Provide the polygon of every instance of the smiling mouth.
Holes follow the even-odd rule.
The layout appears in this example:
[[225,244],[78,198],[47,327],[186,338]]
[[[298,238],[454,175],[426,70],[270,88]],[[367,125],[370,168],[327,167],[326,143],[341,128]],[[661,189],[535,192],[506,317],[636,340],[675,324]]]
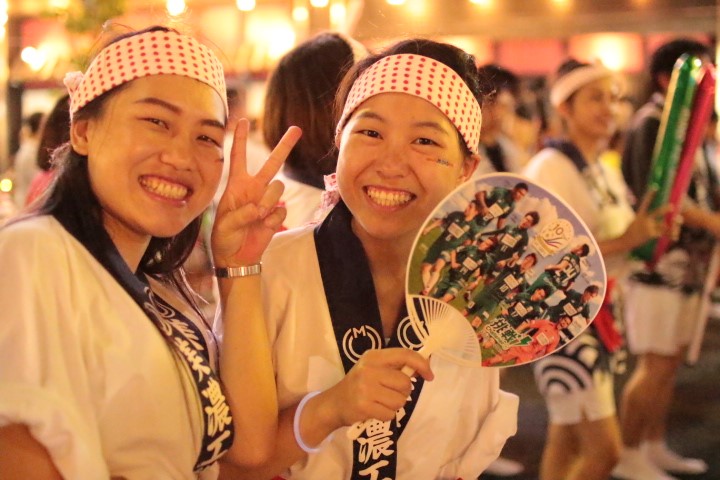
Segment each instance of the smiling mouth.
[[161,197],[172,200],[183,200],[189,195],[189,189],[182,185],[164,180],[157,177],[141,177],[140,183],[146,191]]
[[375,187],[366,187],[365,192],[372,201],[377,204],[384,207],[395,207],[402,206],[410,202],[415,196],[408,192],[404,191],[380,189]]

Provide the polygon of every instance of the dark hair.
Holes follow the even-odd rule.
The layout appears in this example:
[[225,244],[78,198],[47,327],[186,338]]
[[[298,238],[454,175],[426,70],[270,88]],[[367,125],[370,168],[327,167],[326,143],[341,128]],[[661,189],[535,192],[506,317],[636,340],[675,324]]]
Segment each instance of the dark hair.
[[519,97],[520,85],[519,78],[509,70],[496,64],[486,64],[478,68],[478,76],[481,90],[485,96],[485,102],[490,103],[494,102],[497,96],[501,91],[506,90],[515,98]]
[[535,253],[530,253],[521,259],[521,262],[528,258],[532,258],[535,265],[537,262],[537,257]]
[[48,115],[42,130],[36,159],[36,163],[39,168],[44,171],[48,171],[52,166],[52,161],[53,153],[56,149],[70,140],[70,125],[69,102],[69,95],[66,94],[59,98]]
[[538,212],[534,211],[531,211],[524,214],[524,217],[529,216],[533,221],[533,227],[535,224],[536,226],[539,221],[539,216]]
[[274,148],[289,126],[296,125],[302,129],[304,135],[290,153],[284,165],[284,171],[290,177],[307,184],[320,188],[324,186],[323,176],[334,172],[337,164],[337,151],[333,148],[334,140],[333,102],[342,78],[354,62],[353,50],[346,40],[336,33],[323,33],[305,41],[289,52],[282,58],[271,76],[267,87],[262,125],[264,140],[268,147]]
[[581,247],[581,252],[578,254],[583,257],[588,255],[590,251],[590,249],[588,245],[587,244],[583,244],[576,247],[572,250],[579,248],[577,247]]
[[[477,69],[474,57],[470,54],[455,46],[426,39],[410,39],[396,43],[380,53],[371,55],[356,63],[350,70],[341,83],[335,103],[335,124],[340,120],[345,103],[353,84],[365,70],[381,59],[389,56],[401,54],[415,54],[431,58],[444,64],[456,72],[468,87],[478,102],[482,104],[482,95],[478,79]],[[459,142],[463,151],[467,155],[472,154],[459,133],[456,129]]]
[[34,112],[28,116],[23,119],[22,123],[28,126],[32,135],[36,135],[42,126],[42,122],[44,115],[42,112]]
[[596,285],[589,285],[584,291],[584,293],[589,293],[598,294],[599,292],[599,287]]
[[696,56],[711,55],[711,50],[709,46],[694,40],[685,38],[679,38],[665,43],[656,49],[650,57],[649,66],[649,70],[653,91],[661,91],[662,89],[659,83],[659,78],[661,74],[671,74],[674,66],[678,58],[685,53]]
[[[88,171],[88,157],[77,153],[68,142],[58,150],[53,158],[58,170],[56,178],[36,213],[55,216],[104,266],[110,265],[101,240],[105,236],[100,234],[104,231],[101,205],[91,186]],[[178,291],[202,317],[201,313],[185,280],[182,266],[193,249],[200,230],[201,218],[197,217],[177,235],[168,238],[152,237],[150,242],[138,266],[138,271],[150,275],[172,284]],[[74,113],[74,120],[86,120],[100,117],[108,100],[126,87],[129,83],[125,83],[101,95]],[[165,27],[155,26],[115,38],[110,44],[114,43],[124,38],[144,33],[158,31],[166,32],[172,30]]]
[[526,193],[529,189],[528,184],[525,182],[518,182],[513,188],[513,190],[516,190],[521,189],[526,191]]

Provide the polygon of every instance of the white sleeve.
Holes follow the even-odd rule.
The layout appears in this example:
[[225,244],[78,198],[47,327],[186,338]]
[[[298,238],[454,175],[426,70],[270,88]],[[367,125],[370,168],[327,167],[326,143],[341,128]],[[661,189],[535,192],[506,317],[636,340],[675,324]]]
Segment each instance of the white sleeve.
[[517,417],[519,398],[515,395],[501,390],[495,408],[487,415],[475,437],[460,458],[444,466],[438,474],[438,478],[451,480],[460,479],[476,479],[499,455],[508,438],[517,432]]
[[0,281],[0,391],[0,425],[23,424],[28,427],[33,437],[47,449],[56,467],[65,478],[109,478],[109,472],[103,457],[96,422],[95,406],[87,394],[93,385],[88,372],[90,368],[84,360],[78,318],[81,314],[74,307],[66,239],[54,232],[39,228],[50,224],[29,220],[0,231],[0,262],[3,266]]

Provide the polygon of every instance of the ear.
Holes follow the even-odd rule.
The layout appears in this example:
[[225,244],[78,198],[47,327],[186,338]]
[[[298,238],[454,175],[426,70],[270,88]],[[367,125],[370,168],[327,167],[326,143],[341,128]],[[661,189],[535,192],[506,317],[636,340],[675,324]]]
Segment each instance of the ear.
[[89,142],[88,140],[90,128],[90,123],[87,119],[83,120],[72,121],[70,129],[70,140],[73,150],[82,155],[88,156],[88,146]]
[[460,183],[467,181],[472,175],[479,163],[481,158],[479,154],[473,154],[469,156],[466,156],[463,161],[461,174],[459,178]]
[[566,101],[565,101],[558,106],[556,108],[557,113],[562,117],[566,117],[570,115],[570,102]]

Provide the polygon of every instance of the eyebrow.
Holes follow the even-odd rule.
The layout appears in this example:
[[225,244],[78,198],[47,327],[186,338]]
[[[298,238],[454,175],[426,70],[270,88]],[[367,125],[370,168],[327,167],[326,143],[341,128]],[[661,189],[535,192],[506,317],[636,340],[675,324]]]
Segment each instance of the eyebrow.
[[[179,107],[161,99],[154,97],[148,97],[137,100],[133,103],[140,104],[147,104],[156,105],[166,109],[178,115],[182,113],[182,111]],[[207,126],[219,128],[224,130],[225,126],[223,123],[213,119],[202,119],[200,123]]]
[[[412,124],[413,127],[430,128],[435,130],[442,134],[447,135],[451,135],[439,122],[431,121],[420,121]],[[365,110],[359,112],[356,117],[360,119],[375,119],[384,122],[386,121],[385,118],[374,112]]]

